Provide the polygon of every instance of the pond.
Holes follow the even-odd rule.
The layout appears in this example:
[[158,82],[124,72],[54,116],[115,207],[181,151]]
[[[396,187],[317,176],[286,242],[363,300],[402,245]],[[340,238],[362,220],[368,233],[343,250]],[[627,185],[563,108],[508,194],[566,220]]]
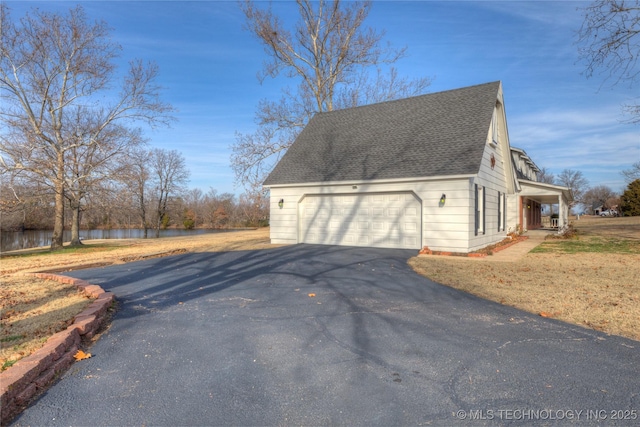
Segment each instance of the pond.
[[[50,246],[53,232],[50,230],[28,230],[26,231],[8,232],[2,231],[0,234],[0,252],[39,247]],[[96,230],[80,230],[80,236],[82,240],[105,239],[118,239],[143,238],[144,234],[144,229],[116,229],[104,230],[98,229]],[[233,231],[235,230],[199,229],[189,230],[179,229],[169,229],[165,230],[160,230],[160,237],[167,237],[184,236]],[[72,239],[70,231],[65,230],[63,237],[64,242],[68,242]],[[155,238],[155,230],[148,229],[148,238]]]

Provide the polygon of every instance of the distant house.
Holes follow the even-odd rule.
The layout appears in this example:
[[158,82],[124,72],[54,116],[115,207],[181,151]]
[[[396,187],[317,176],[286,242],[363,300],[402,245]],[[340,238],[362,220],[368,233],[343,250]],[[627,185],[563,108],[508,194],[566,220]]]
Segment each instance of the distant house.
[[271,190],[270,229],[272,243],[301,243],[419,249],[425,246],[436,251],[471,252],[503,240],[509,232],[541,227],[541,205],[558,204],[560,229],[568,222],[568,207],[572,197],[568,188],[537,182],[538,168],[524,151],[510,146],[501,83],[494,82],[480,85],[315,115],[276,166],[263,184]]

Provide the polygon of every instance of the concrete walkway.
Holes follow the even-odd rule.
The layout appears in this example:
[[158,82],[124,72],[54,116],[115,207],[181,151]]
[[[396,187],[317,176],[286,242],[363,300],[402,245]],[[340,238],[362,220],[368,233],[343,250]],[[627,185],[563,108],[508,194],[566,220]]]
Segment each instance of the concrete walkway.
[[[555,232],[547,229],[548,230],[531,230],[526,232],[524,236],[528,237],[527,239],[500,250],[491,255],[481,257],[467,256],[457,256],[454,258],[461,260],[468,260],[471,262],[516,262],[544,241],[548,235],[556,234]],[[439,255],[435,255],[421,254],[420,257],[428,257],[447,258],[447,256]]]
[[531,230],[523,234],[529,238],[486,257],[480,258],[467,258],[470,259],[484,261],[513,262],[517,261],[543,242],[547,236],[555,232],[548,230]]

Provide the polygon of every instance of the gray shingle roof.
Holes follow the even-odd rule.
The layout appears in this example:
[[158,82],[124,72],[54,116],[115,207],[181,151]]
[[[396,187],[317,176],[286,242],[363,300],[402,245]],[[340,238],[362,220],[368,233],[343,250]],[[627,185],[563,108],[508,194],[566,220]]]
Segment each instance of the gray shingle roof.
[[316,182],[373,180],[473,174],[478,173],[498,93],[500,81],[480,85],[336,111],[316,114],[300,134],[265,181],[264,186]]

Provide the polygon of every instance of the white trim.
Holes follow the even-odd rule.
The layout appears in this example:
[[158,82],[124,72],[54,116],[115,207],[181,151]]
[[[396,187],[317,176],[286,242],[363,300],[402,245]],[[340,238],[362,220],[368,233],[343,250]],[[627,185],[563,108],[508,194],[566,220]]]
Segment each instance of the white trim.
[[524,184],[528,186],[550,189],[565,191],[570,191],[569,187],[560,186],[553,184],[551,184],[523,179],[518,179],[519,183]]
[[299,187],[331,186],[344,185],[355,185],[378,184],[394,183],[415,182],[434,181],[458,179],[466,179],[475,177],[478,174],[469,174],[467,175],[447,175],[431,177],[400,178],[394,179],[366,180],[334,181],[326,181],[303,183],[280,184],[264,185],[263,188],[276,188]]

